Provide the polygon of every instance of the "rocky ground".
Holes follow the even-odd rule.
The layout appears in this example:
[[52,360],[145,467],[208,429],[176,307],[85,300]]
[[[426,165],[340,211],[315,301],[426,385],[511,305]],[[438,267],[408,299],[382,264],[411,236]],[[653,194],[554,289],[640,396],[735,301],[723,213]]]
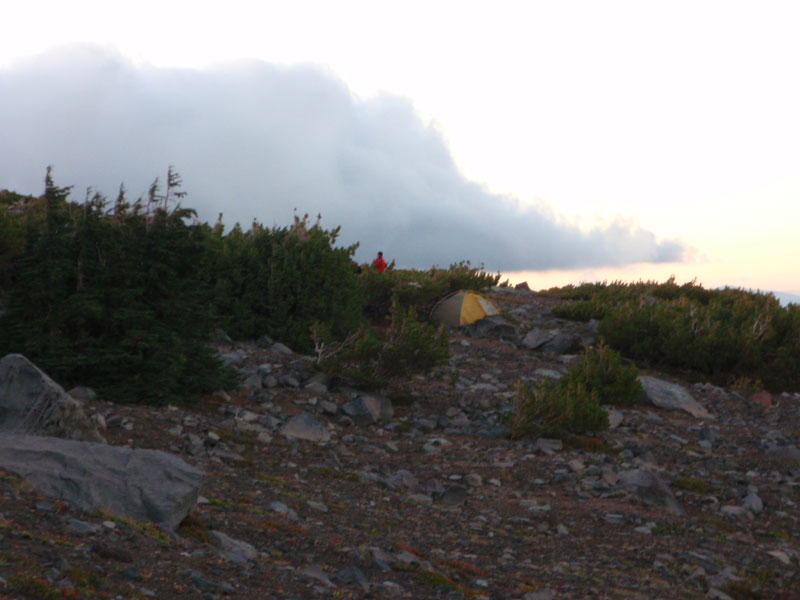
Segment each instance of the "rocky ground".
[[504,417],[510,412],[517,379],[533,382],[565,371],[573,359],[558,341],[592,338],[591,327],[552,318],[552,299],[528,293],[498,291],[492,296],[515,324],[520,339],[548,339],[535,350],[491,335],[479,339],[454,331],[450,365],[427,377],[413,377],[376,396],[336,387],[314,373],[313,361],[278,344],[221,342],[220,351],[242,370],[243,386],[230,396],[220,393],[192,408],[125,406],[87,399],[84,409],[106,425],[103,434],[110,444],[168,451],[205,471],[200,501],[175,534],[104,512],[87,513],[36,493],[26,481],[0,471],[0,598],[476,598],[536,600],[578,598],[765,598],[800,598],[800,504],[799,395],[751,396],[672,374],[646,373],[684,386],[712,419],[649,405],[611,409],[612,428],[595,439],[510,441],[505,434]]

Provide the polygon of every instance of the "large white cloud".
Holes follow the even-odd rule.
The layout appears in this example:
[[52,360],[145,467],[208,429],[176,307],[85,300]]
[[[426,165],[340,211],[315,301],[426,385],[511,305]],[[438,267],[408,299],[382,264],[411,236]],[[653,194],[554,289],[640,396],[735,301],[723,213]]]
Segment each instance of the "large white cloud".
[[0,187],[24,193],[40,193],[46,165],[53,165],[57,185],[74,185],[77,197],[88,185],[113,198],[123,181],[133,197],[143,196],[152,180],[172,165],[181,173],[188,195],[185,204],[197,209],[204,220],[213,221],[221,211],[228,226],[240,221],[246,229],[254,218],[267,225],[288,225],[294,213],[322,214],[324,227],[342,226],[340,243],[361,242],[358,258],[366,261],[379,248],[400,265],[421,268],[464,260],[502,271],[611,266],[640,262],[670,262],[683,260],[686,250],[678,241],[662,241],[634,224],[620,222],[586,231],[558,216],[546,207],[523,209],[515,199],[491,193],[459,172],[439,131],[421,121],[410,101],[392,95],[359,100],[333,74],[314,66],[285,67],[252,61],[201,70],[142,67],[109,50],[97,47],[67,47],[0,70]]

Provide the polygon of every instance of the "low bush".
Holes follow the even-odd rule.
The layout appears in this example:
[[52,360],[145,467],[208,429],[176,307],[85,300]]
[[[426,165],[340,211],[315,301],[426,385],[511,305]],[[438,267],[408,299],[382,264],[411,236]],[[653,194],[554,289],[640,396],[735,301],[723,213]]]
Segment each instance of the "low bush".
[[629,357],[652,364],[695,370],[725,385],[742,378],[763,381],[765,388],[775,392],[800,390],[800,305],[782,307],[773,295],[728,288],[708,291],[693,281],[679,286],[671,277],[664,283],[651,282],[599,284],[589,284],[549,290],[551,294],[568,299],[552,311],[557,316],[578,320],[600,319],[599,332],[611,347]]
[[562,382],[573,381],[582,385],[596,393],[598,401],[602,404],[608,404],[629,406],[636,403],[642,391],[642,387],[638,379],[638,371],[635,365],[624,366],[620,355],[603,342],[596,347],[587,346],[578,362],[562,377]]
[[601,404],[631,405],[636,402],[641,392],[641,385],[638,380],[638,373],[635,366],[625,367],[619,354],[603,343],[596,348],[587,346],[578,362],[558,381],[547,380],[533,390],[520,381],[517,386],[514,408],[510,423],[511,436],[515,438],[527,436],[562,436],[566,434],[580,434],[602,430],[608,428],[608,416]]
[[461,290],[481,291],[498,283],[500,274],[492,275],[485,272],[482,267],[472,267],[468,260],[452,265],[447,269],[433,267],[427,271],[387,269],[382,275],[370,267],[365,267],[357,282],[366,306],[368,316],[376,320],[384,319],[389,316],[393,299],[397,299],[402,306],[413,308],[422,318],[426,318],[439,300],[452,293]]
[[388,327],[376,329],[364,324],[359,330],[341,342],[336,342],[323,324],[318,324],[312,329],[318,364],[322,370],[356,385],[367,387],[381,387],[391,378],[406,376],[415,373],[426,373],[435,367],[445,363],[449,356],[449,349],[447,331],[443,326],[436,327],[418,320],[413,309],[404,309],[395,298],[390,309],[390,321]]
[[524,437],[561,437],[566,434],[580,434],[608,429],[608,415],[599,402],[597,392],[588,388],[585,384],[574,379],[555,381],[547,380],[532,390],[521,380],[517,385],[514,406],[509,425],[511,437],[517,439]]

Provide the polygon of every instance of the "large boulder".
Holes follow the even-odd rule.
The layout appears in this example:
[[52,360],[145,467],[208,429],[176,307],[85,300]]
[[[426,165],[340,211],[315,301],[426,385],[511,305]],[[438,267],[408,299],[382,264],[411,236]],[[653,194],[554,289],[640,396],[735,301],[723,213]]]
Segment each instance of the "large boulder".
[[667,484],[654,473],[640,468],[619,473],[619,483],[622,488],[648,502],[663,507],[674,514],[684,516],[685,512],[682,506],[678,501]]
[[47,437],[1,433],[0,438],[0,468],[24,478],[40,493],[70,503],[88,511],[102,508],[118,516],[143,521],[149,521],[171,530],[179,524],[196,502],[204,472],[171,454],[156,450],[123,448],[99,443],[83,442]]
[[470,325],[465,327],[465,334],[474,338],[493,338],[517,341],[517,332],[515,328],[509,321],[498,315],[491,315],[477,321]]
[[391,401],[386,397],[379,395],[363,395],[344,404],[341,408],[343,413],[351,417],[356,424],[362,426],[375,424],[380,421],[388,420],[392,418],[394,413]]
[[0,432],[40,435],[76,440],[99,442],[105,441],[98,431],[95,425],[85,414],[80,403],[68,395],[59,385],[21,354],[8,354],[0,362]]
[[306,412],[289,419],[280,430],[281,434],[288,439],[298,439],[316,442],[326,442],[330,441],[330,434],[326,426],[316,419],[311,413]]
[[643,386],[642,398],[645,402],[667,410],[682,410],[699,419],[713,420],[714,416],[694,399],[687,389],[680,385],[648,376],[640,376],[639,380]]

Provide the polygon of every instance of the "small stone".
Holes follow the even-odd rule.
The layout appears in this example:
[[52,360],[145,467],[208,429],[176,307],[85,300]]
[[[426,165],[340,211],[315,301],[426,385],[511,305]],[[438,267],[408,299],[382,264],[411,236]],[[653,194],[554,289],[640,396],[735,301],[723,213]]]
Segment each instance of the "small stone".
[[563,442],[559,439],[554,439],[540,438],[535,441],[534,447],[536,450],[546,455],[551,455],[563,449]]
[[273,352],[284,355],[290,355],[294,353],[289,347],[279,342],[275,342],[269,349]]
[[619,427],[622,423],[624,419],[623,414],[617,410],[604,407],[608,415],[609,429],[615,429]]
[[308,506],[320,512],[327,513],[329,509],[324,503],[308,500],[307,503]]
[[754,514],[760,514],[763,510],[763,503],[760,497],[754,492],[750,492],[744,499],[744,507],[751,511]]
[[473,473],[469,473],[465,478],[465,482],[469,485],[475,487],[481,486],[483,483],[483,478],[479,474]]
[[304,413],[290,419],[281,429],[280,433],[288,439],[299,439],[316,442],[326,442],[330,441],[330,434],[327,428],[309,413]]
[[568,462],[568,466],[570,470],[578,474],[582,473],[585,469],[585,464],[579,459],[573,459]]
[[612,513],[607,513],[603,518],[605,522],[616,524],[625,524],[625,519],[624,515]]
[[465,504],[466,498],[466,488],[461,485],[451,485],[446,487],[440,498],[441,503],[451,506],[460,506]]
[[553,591],[549,589],[545,589],[534,592],[528,593],[523,596],[523,600],[552,600],[556,597]]
[[791,560],[789,556],[785,552],[778,550],[774,550],[772,551],[768,551],[767,554],[777,559],[786,566],[791,565]]
[[720,512],[724,515],[736,517],[742,517],[746,515],[748,511],[746,507],[740,506],[725,505],[720,508]]

